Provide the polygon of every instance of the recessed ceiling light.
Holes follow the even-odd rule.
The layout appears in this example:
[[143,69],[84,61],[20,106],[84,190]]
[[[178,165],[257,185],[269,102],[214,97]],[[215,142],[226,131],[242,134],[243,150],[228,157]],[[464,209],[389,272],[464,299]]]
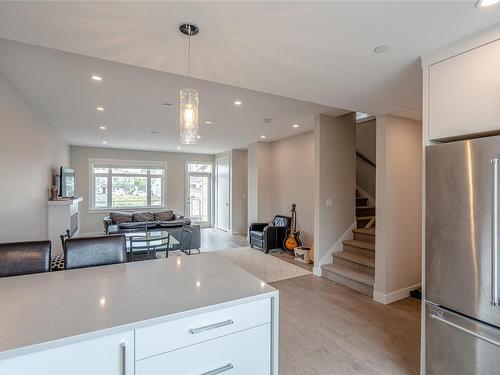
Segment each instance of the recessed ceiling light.
[[158,131],[154,130],[152,130],[151,129],[150,134],[154,136],[158,135]]
[[108,142],[104,140],[103,139],[102,144],[107,144]]
[[293,124],[293,128],[298,128],[299,126],[299,124]]
[[179,146],[177,146],[177,150],[180,150],[182,148]]
[[238,106],[242,105],[242,101],[240,100],[235,100],[234,103],[237,107]]
[[107,128],[107,126],[103,125],[99,126],[99,129],[102,130],[106,130]]
[[95,108],[97,109],[95,110],[100,111],[104,111],[105,110],[104,107],[99,106]]
[[373,52],[379,54],[387,52],[390,48],[390,46],[386,44],[382,44],[384,45],[380,45],[374,48]]
[[476,3],[476,7],[479,8],[483,8],[491,6],[496,4],[499,3],[500,0],[478,0]]
[[205,124],[209,125],[213,123],[212,121],[204,121],[204,125]]
[[261,135],[260,137],[261,139],[265,139],[267,137],[265,135]]
[[92,80],[97,81],[102,81],[102,77],[97,75],[93,75],[91,76]]
[[162,107],[167,108],[172,108],[173,106],[173,104],[169,103],[162,103]]

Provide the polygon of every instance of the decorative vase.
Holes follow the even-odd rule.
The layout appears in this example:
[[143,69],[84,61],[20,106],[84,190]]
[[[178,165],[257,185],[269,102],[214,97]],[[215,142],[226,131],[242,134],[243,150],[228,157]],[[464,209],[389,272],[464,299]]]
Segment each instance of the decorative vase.
[[56,200],[58,199],[58,192],[59,194],[58,187],[56,186],[52,186],[51,191],[51,200],[55,201]]

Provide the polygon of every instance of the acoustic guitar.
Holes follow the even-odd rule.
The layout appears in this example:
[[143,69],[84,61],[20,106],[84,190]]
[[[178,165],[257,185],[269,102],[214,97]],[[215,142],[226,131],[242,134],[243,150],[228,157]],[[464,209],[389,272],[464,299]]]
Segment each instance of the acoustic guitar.
[[296,247],[302,246],[302,243],[300,239],[300,232],[296,230],[296,205],[292,203],[291,216],[291,227],[286,230],[286,236],[283,243],[283,246],[285,250],[293,252]]

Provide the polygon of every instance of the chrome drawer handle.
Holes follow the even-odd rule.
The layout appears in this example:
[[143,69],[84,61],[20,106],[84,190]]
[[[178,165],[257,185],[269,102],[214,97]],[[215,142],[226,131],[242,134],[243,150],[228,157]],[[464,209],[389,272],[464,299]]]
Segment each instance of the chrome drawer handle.
[[214,375],[222,373],[230,370],[234,368],[235,367],[231,364],[233,363],[228,363],[228,364],[219,368],[200,374],[201,375]]
[[234,321],[232,319],[228,319],[228,320],[221,322],[201,327],[188,329],[191,334],[194,334],[222,327],[229,325],[234,324]]
[[124,342],[122,342],[120,346],[121,350],[121,374],[123,375],[127,375],[127,361],[126,356],[127,352],[126,343]]

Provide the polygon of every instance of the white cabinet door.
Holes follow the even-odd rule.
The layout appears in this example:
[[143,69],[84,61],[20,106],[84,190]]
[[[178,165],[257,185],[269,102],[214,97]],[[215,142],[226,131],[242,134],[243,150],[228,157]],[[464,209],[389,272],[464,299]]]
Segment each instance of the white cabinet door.
[[69,345],[12,358],[0,362],[0,375],[126,375],[133,375],[134,365],[134,333],[131,331]]
[[430,66],[429,71],[428,114],[430,139],[440,139],[484,132],[500,131],[500,40],[498,40],[453,57]]
[[202,374],[253,375],[271,375],[271,327],[269,323],[257,327],[194,345],[142,360],[136,362],[136,375],[198,375]]

